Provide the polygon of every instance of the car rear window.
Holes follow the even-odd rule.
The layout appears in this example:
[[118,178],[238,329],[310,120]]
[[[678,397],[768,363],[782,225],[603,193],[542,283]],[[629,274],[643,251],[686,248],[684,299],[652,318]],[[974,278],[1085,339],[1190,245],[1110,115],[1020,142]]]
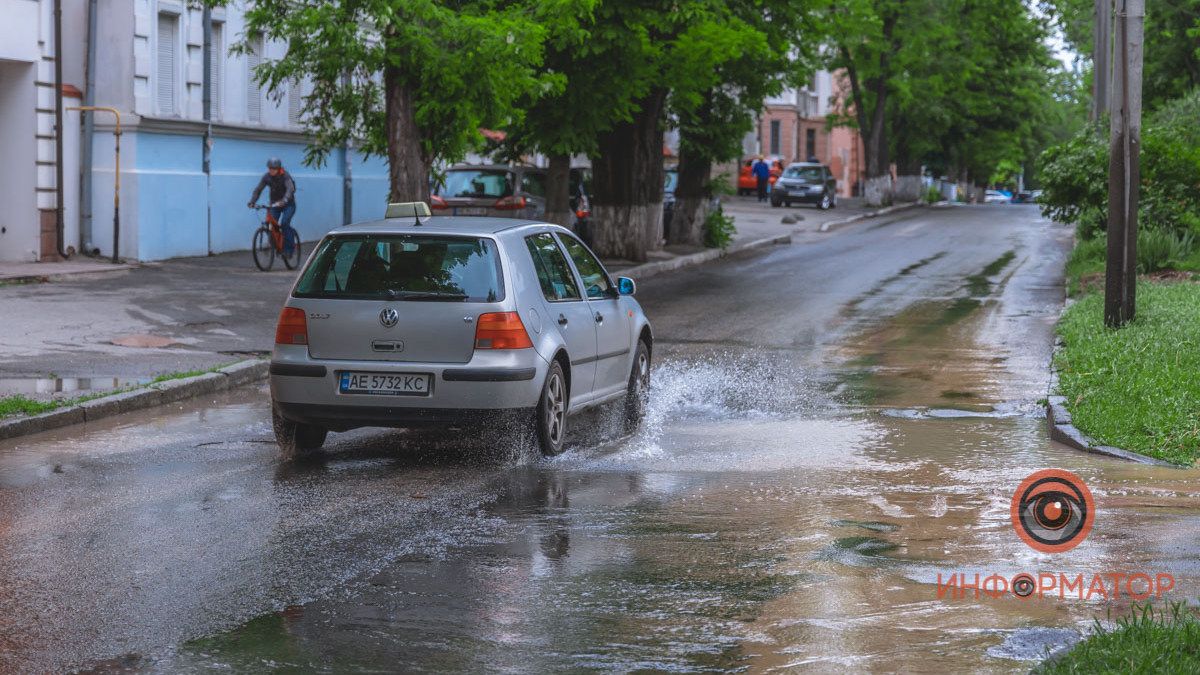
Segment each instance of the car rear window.
[[310,264],[302,274],[294,293],[295,297],[479,302],[494,302],[504,299],[504,290],[495,242],[485,238],[426,235],[344,235],[326,238],[319,246]]
[[502,170],[485,170],[457,169],[446,172],[444,189],[440,196],[452,198],[497,198],[509,196],[514,192],[509,172]]
[[823,170],[819,167],[791,167],[784,171],[783,177],[790,178],[798,178],[812,181],[823,179]]

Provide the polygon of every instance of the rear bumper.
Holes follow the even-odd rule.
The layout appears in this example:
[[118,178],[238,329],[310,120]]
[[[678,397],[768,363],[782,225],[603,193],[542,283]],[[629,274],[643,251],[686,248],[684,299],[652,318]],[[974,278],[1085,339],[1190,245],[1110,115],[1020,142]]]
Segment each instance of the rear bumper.
[[[459,364],[383,361],[316,360],[308,358],[306,347],[278,346],[270,366],[270,386],[273,403],[283,416],[294,421],[317,424],[333,429],[347,429],[362,426],[410,426],[432,423],[461,423],[484,419],[494,412],[526,411],[536,406],[549,364],[533,349],[506,351],[477,351],[470,362]],[[344,394],[339,391],[340,374],[345,371],[430,375],[430,393],[422,396]]]

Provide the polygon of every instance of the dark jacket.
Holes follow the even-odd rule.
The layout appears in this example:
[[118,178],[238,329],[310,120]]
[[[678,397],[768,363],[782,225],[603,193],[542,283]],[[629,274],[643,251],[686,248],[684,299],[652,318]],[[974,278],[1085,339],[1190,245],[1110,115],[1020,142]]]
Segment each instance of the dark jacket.
[[256,204],[265,186],[269,186],[269,196],[271,205],[281,201],[284,206],[295,202],[295,184],[290,175],[282,169],[278,175],[272,176],[269,172],[265,173],[253,193],[250,202]]

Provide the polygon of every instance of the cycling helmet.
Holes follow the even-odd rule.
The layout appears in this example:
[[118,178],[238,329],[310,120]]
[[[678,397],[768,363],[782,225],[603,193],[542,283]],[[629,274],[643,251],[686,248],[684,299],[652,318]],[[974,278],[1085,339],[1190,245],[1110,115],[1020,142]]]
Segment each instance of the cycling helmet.
[[275,169],[282,168],[282,163],[280,159],[276,157],[268,158],[266,165],[268,169]]

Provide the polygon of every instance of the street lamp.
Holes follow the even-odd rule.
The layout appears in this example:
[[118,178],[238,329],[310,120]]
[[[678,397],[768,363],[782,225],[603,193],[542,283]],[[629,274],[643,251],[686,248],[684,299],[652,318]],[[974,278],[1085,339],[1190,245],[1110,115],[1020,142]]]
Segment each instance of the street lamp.
[[120,142],[121,130],[120,113],[116,108],[100,106],[72,106],[65,109],[86,112],[102,111],[112,113],[115,117],[114,141],[115,145],[115,164],[113,218],[113,246],[111,262],[115,264],[119,263],[118,251],[120,222],[119,218],[120,168]]

